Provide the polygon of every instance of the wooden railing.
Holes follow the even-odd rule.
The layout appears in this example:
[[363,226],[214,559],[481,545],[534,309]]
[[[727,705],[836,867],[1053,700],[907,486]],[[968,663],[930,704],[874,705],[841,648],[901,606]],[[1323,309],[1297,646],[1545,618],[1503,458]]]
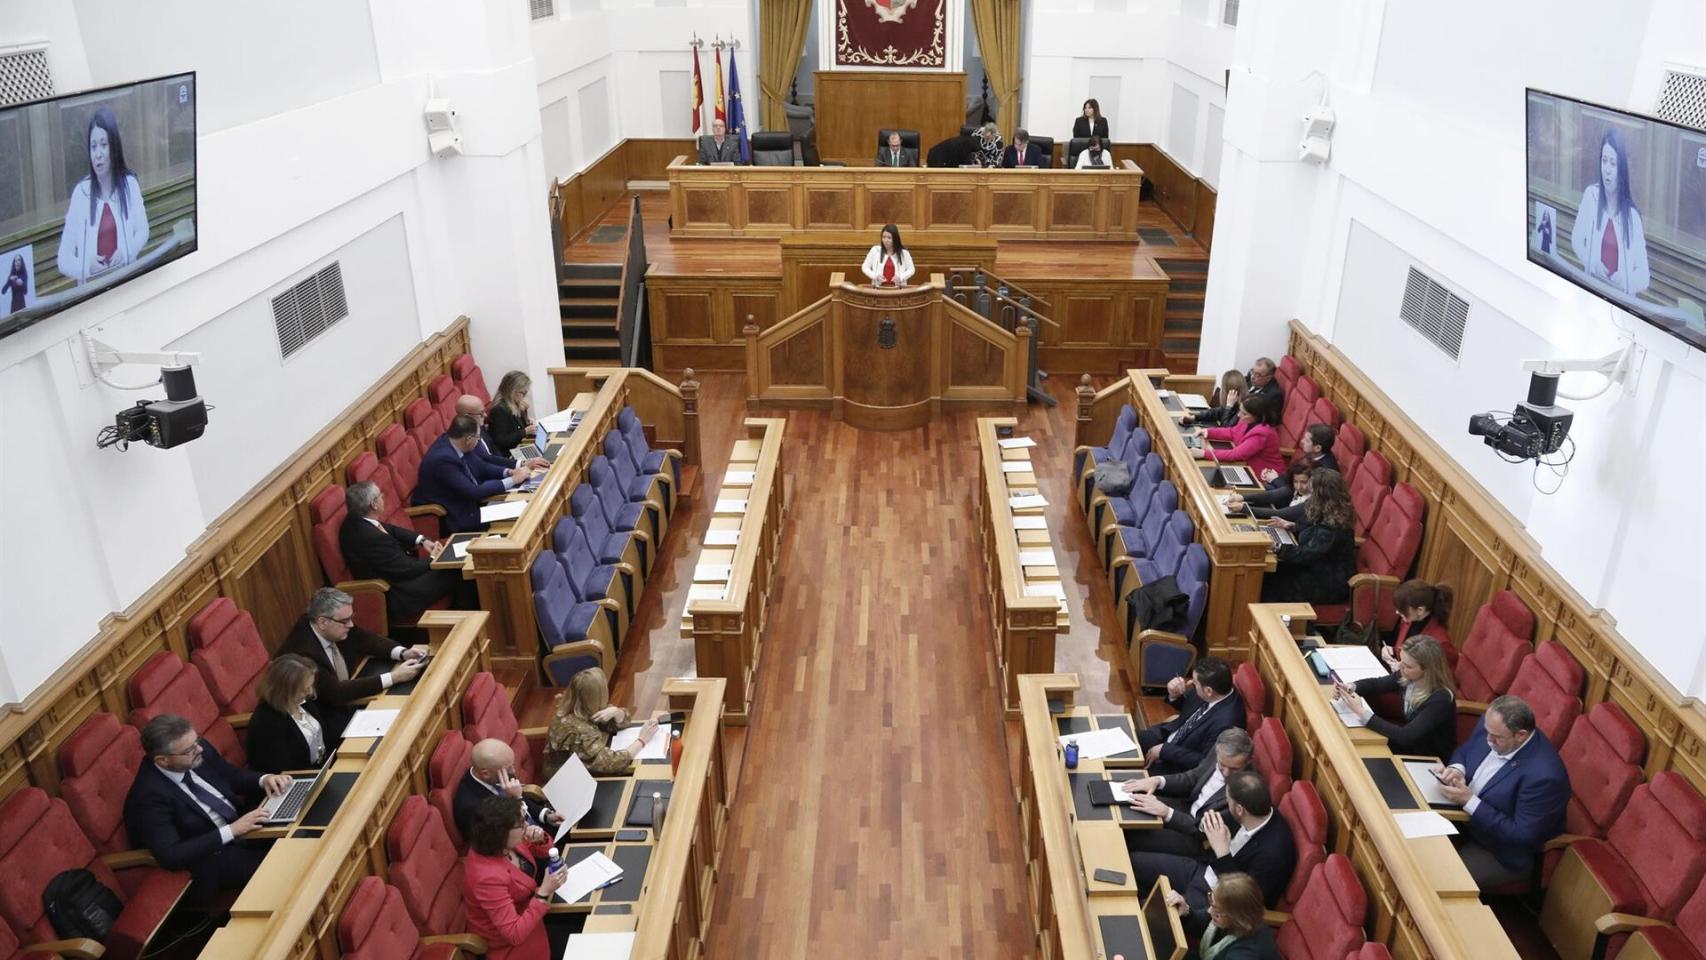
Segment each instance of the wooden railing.
[[[786,476],[781,459],[786,420],[749,418],[745,422],[747,437],[734,443],[720,492],[706,500],[714,505],[708,534],[732,531],[738,536],[734,546],[706,544],[697,560],[692,590],[721,588],[721,597],[696,597],[690,592],[681,627],[682,634],[693,641],[698,676],[723,678],[727,683],[726,718],[731,725],[748,723],[762,644],[773,571],[779,551],[787,509]],[[726,581],[707,576],[701,584],[698,567],[729,567]],[[751,474],[748,484],[731,480],[730,474]],[[724,509],[725,502],[745,502],[742,510]]]

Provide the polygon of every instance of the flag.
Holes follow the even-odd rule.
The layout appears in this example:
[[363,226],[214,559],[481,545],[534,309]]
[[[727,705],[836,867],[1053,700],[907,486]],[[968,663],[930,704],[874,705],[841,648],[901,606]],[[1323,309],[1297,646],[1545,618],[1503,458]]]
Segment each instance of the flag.
[[691,52],[693,63],[692,86],[692,132],[697,135],[701,129],[704,98],[699,59],[697,47],[691,47]]
[[719,44],[716,50],[716,94],[714,102],[714,119],[726,121],[726,116],[721,55],[721,45]]
[[750,162],[750,148],[746,126],[743,103],[740,91],[735,58],[731,50],[729,82],[728,124],[730,133],[736,138],[740,146],[741,162]]

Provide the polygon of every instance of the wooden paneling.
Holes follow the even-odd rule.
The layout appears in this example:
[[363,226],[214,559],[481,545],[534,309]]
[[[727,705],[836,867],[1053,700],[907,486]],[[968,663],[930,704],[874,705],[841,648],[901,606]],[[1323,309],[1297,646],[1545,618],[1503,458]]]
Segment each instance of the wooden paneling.
[[[977,421],[977,443],[979,454],[977,515],[982,556],[983,596],[995,627],[993,648],[1008,716],[1017,715],[1021,702],[1021,675],[1049,672],[1055,669],[1056,637],[1071,633],[1071,621],[1066,608],[1053,597],[1032,595],[1027,588],[1031,582],[1060,584],[1058,566],[1024,568],[1019,561],[1021,549],[1053,549],[1049,531],[1017,531],[1014,527],[1014,515],[1043,516],[1042,508],[1012,509],[1011,497],[1038,493],[1036,470],[1007,474],[1002,465],[1008,458],[998,444],[998,431],[1017,428],[1015,417],[983,417]],[[1014,451],[1013,459],[1030,460],[1031,450]],[[1032,578],[1031,571],[1045,571]]]
[[[857,272],[870,247],[877,240],[877,232],[844,232],[806,234],[784,237],[780,242],[783,283],[781,305],[784,315],[794,313],[823,296],[832,274],[839,272],[857,278],[862,276]],[[913,259],[916,271],[911,282],[922,283],[933,273],[947,273],[954,266],[991,267],[995,261],[997,245],[993,239],[903,233],[903,239]]]
[[782,287],[780,275],[738,276],[709,273],[694,275],[662,275],[654,265],[647,277],[654,359],[659,370],[736,371],[744,369],[744,343],[741,332],[749,317],[766,330],[786,315],[782,305]]
[[1077,279],[1002,274],[1051,304],[1044,314],[1057,325],[1043,329],[1039,343],[1039,366],[1052,372],[1109,374],[1111,366],[1124,369],[1162,365],[1162,326],[1168,282],[1150,261],[1138,276],[1121,279],[1088,276]]
[[869,71],[816,71],[814,77],[816,136],[819,152],[824,158],[840,160],[849,164],[872,164],[877,151],[879,129],[917,129],[921,135],[920,162],[930,146],[957,133],[965,118],[966,76],[963,72],[873,70]]
[[1156,144],[1131,144],[1132,154],[1151,182],[1156,203],[1207,250],[1211,247],[1216,197],[1215,191],[1207,183],[1192,175]]

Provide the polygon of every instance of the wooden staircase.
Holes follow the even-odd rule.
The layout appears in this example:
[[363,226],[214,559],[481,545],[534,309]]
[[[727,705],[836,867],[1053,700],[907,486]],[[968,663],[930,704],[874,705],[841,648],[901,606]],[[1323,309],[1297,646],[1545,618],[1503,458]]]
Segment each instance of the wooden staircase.
[[559,300],[565,359],[566,364],[581,366],[621,366],[618,310],[622,270],[621,263],[606,264],[567,264],[559,283]]
[[1163,352],[1166,366],[1175,373],[1195,373],[1200,342],[1208,264],[1206,259],[1157,258],[1154,262],[1169,275],[1170,281],[1164,317]]

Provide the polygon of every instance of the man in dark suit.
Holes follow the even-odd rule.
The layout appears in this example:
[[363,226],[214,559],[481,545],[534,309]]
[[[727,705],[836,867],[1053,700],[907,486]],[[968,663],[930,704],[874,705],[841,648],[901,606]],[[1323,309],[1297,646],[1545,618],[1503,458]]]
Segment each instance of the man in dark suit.
[[1226,778],[1227,813],[1206,813],[1201,820],[1209,851],[1195,858],[1163,853],[1136,853],[1130,857],[1139,891],[1148,891],[1159,876],[1167,876],[1173,890],[1183,894],[1190,911],[1181,918],[1187,933],[1196,936],[1207,926],[1209,896],[1221,875],[1237,872],[1248,874],[1261,889],[1266,906],[1272,908],[1284,893],[1298,860],[1290,826],[1272,804],[1268,786],[1257,772],[1245,769]]
[[[1282,411],[1284,403],[1284,389],[1275,376],[1277,366],[1270,358],[1262,357],[1257,360],[1246,374],[1248,389],[1244,397],[1259,395],[1272,396]],[[1180,421],[1187,425],[1198,422],[1209,423],[1233,423],[1236,419],[1236,406],[1226,407],[1214,407],[1195,415],[1185,415]]]
[[876,165],[883,167],[918,167],[918,150],[903,147],[901,134],[892,131],[888,134],[886,147],[879,150],[876,159]]
[[1451,764],[1440,771],[1441,791],[1451,802],[1463,805],[1470,818],[1461,838],[1459,853],[1472,877],[1482,889],[1531,880],[1534,858],[1542,854],[1545,844],[1564,830],[1566,809],[1572,793],[1568,773],[1552,743],[1535,726],[1533,709],[1519,697],[1505,695],[1492,700],[1471,737],[1455,750]]
[[455,407],[456,414],[473,417],[479,427],[479,441],[472,454],[487,462],[506,470],[521,465],[537,469],[544,469],[550,467],[550,461],[540,457],[533,458],[521,464],[509,455],[510,451],[498,450],[492,440],[486,424],[486,409],[477,396],[463,395],[458,398]]
[[1226,779],[1250,765],[1254,746],[1248,733],[1236,726],[1222,731],[1216,741],[1215,750],[1191,771],[1167,776],[1148,776],[1128,781],[1123,784],[1126,794],[1136,794],[1132,808],[1162,818],[1162,829],[1124,831],[1128,853],[1153,852],[1195,857],[1202,855],[1206,839],[1201,820],[1209,813],[1227,811],[1228,805],[1225,789]]
[[709,165],[715,163],[739,163],[741,159],[740,147],[737,139],[726,136],[726,123],[722,120],[712,120],[712,135],[699,137],[699,156],[698,161],[700,165]]
[[514,774],[515,757],[511,746],[499,740],[488,738],[476,743],[471,752],[471,766],[459,783],[453,799],[453,817],[456,827],[464,838],[468,836],[481,801],[490,796],[506,796],[523,799],[524,812],[530,824],[545,828],[553,834],[564,818],[537,796],[531,797],[524,795],[525,786]]
[[437,504],[445,509],[443,524],[445,533],[482,530],[488,526],[479,519],[481,501],[502,494],[526,481],[531,475],[533,468],[525,466],[506,469],[472,455],[481,438],[479,424],[471,417],[459,415],[452,419],[449,430],[434,442],[423,455],[412,500],[415,505]]
[[1201,763],[1223,730],[1244,724],[1244,705],[1232,685],[1232,671],[1225,661],[1215,657],[1203,657],[1194,664],[1190,679],[1175,678],[1168,683],[1168,700],[1179,712],[1174,718],[1139,732],[1138,745],[1145,752],[1147,769],[1151,774],[1162,775],[1189,771]]
[[[396,684],[416,679],[429,648],[424,645],[406,647],[354,625],[353,597],[333,588],[321,588],[314,593],[307,612],[298,620],[274,655],[295,654],[306,658],[316,666],[315,695],[320,706],[328,742],[340,739],[346,724],[355,711],[357,701],[372,697]],[[365,658],[396,664],[392,669],[379,675],[357,676],[359,662]]]
[[470,597],[468,587],[473,586],[456,570],[433,569],[431,565],[445,549],[445,543],[431,540],[411,529],[385,523],[378,518],[388,508],[377,484],[371,481],[352,484],[346,490],[346,517],[339,530],[339,547],[354,577],[380,579],[390,583],[385,598],[391,620],[411,624],[423,611],[443,597],[453,597],[458,609],[478,609],[477,595]]
[[1041,167],[1046,165],[1046,161],[1039,147],[1031,142],[1025,129],[1021,128],[1015,131],[1013,142],[1004,150],[1001,164],[1002,168],[1031,167]]
[[[1298,447],[1292,462],[1305,464],[1314,469],[1340,471],[1339,462],[1332,451],[1336,438],[1333,428],[1322,422],[1309,425],[1298,439]],[[1263,471],[1261,479],[1270,491],[1288,485],[1287,477],[1270,469]]]
[[1286,472],[1265,490],[1247,495],[1231,494],[1226,505],[1229,511],[1235,512],[1242,506],[1248,506],[1255,519],[1281,518],[1296,525],[1304,520],[1311,487],[1312,466],[1304,460],[1294,460],[1287,465]]
[[241,889],[259,866],[266,849],[237,841],[260,828],[265,815],[259,799],[285,792],[292,782],[287,774],[258,774],[232,766],[182,716],[163,714],[150,721],[140,733],[144,757],[124,803],[124,821],[132,842],[148,850],[163,869],[191,872],[190,902],[205,908],[221,892]]

